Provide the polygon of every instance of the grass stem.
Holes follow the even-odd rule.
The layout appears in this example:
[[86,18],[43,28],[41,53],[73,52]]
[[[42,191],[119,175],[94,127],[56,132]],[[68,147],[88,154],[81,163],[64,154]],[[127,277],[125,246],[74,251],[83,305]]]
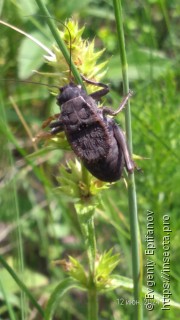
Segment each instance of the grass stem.
[[[139,229],[137,212],[136,188],[135,183],[134,174],[130,174],[128,178],[128,198],[130,218],[130,226],[132,249],[132,262],[134,290],[134,300],[139,303],[134,305],[134,319],[138,320],[142,319],[142,270],[140,266],[141,257],[140,248]],[[121,0],[113,0],[115,16],[117,28],[119,48],[120,57],[122,66],[122,73],[123,83],[124,95],[129,92],[128,69],[126,54],[124,33],[123,26],[123,18],[122,11]],[[129,100],[125,112],[126,133],[128,144],[131,155],[132,153],[132,137],[131,120],[130,104]]]

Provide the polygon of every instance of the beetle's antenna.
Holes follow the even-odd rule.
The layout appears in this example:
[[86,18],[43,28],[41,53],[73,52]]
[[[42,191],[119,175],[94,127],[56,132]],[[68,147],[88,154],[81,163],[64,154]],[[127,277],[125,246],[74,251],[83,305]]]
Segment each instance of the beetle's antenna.
[[[31,16],[35,16],[44,18],[48,18],[53,20],[61,24],[67,29],[69,36],[69,41],[70,45],[69,52],[69,65],[70,72],[69,76],[71,81],[72,73],[72,39],[70,31],[66,24],[61,21],[58,20],[50,16],[41,15],[37,14],[33,14],[35,15],[29,15]],[[28,17],[30,16],[26,16],[24,17]]]
[[25,80],[9,79],[0,79],[0,81],[5,81],[9,82],[22,83],[32,84],[36,84],[48,87],[55,88],[59,90],[59,87],[54,85],[50,85],[45,83],[37,82]]

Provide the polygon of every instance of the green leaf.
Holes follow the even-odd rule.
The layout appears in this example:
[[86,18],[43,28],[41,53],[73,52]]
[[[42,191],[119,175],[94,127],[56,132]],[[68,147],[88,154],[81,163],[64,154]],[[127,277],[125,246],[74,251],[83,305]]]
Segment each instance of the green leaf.
[[71,267],[69,272],[70,276],[71,276],[76,280],[80,282],[84,287],[87,287],[87,282],[88,282],[86,273],[85,272],[84,268],[78,261],[78,260],[70,256],[69,255],[70,264],[71,262]]
[[[118,288],[125,289],[129,291],[133,291],[133,283],[132,279],[118,275],[114,275],[109,278],[109,283],[104,291],[114,290],[114,289]],[[164,296],[156,292],[154,292],[154,299],[150,302],[157,302],[161,304],[162,304],[164,298],[162,297]],[[178,308],[176,309],[180,309],[180,303],[177,302],[171,299],[170,303],[171,307]],[[145,294],[143,295],[147,294],[148,290],[148,288],[144,286],[142,288],[142,292]]]
[[48,302],[45,311],[45,320],[49,320],[53,319],[53,315],[58,304],[63,297],[66,292],[73,288],[76,288],[80,290],[84,290],[85,289],[81,286],[80,286],[79,282],[72,280],[74,279],[68,278],[59,283],[52,293]]
[[119,258],[119,254],[112,255],[112,249],[111,249],[100,256],[97,263],[96,261],[96,281],[98,289],[101,290],[105,287],[106,287],[107,283],[109,283],[109,277],[112,272],[114,269],[118,264],[120,260]]
[[[34,1],[18,0],[18,4],[19,4],[22,11],[23,13],[27,12],[25,13],[31,12],[31,14],[36,13],[38,8],[37,7],[37,6]],[[46,0],[45,2],[47,2]]]
[[[48,278],[43,275],[39,273],[37,273],[28,269],[20,276],[25,279],[26,279],[26,284],[28,287],[29,288],[33,288],[33,289],[37,288],[41,286],[44,286],[48,284]],[[15,280],[6,269],[0,269],[0,276],[2,284],[6,285],[5,286],[6,291],[8,294],[12,292],[17,292],[21,289],[17,282]]]
[[[39,68],[44,62],[44,57],[43,59],[44,51],[42,48],[37,45],[32,43],[32,42],[33,41],[28,38],[24,38],[22,41],[20,46],[17,61],[18,59],[18,75],[21,80],[25,79],[29,77],[33,74],[33,70],[39,69]],[[42,34],[42,33],[35,31],[37,32],[32,32],[30,35],[44,44],[48,46],[50,44],[48,40]]]

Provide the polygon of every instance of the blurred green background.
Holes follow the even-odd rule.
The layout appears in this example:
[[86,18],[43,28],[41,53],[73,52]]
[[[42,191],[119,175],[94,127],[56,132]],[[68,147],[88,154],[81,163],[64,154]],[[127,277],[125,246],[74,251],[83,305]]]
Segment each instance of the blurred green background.
[[[47,151],[40,142],[36,151],[13,105],[17,105],[25,120],[32,135],[35,136],[40,130],[42,122],[51,114],[58,112],[55,99],[49,92],[48,88],[33,84],[18,83],[17,80],[26,80],[41,81],[41,76],[37,75],[32,76],[32,70],[48,71],[43,56],[45,52],[35,44],[14,30],[0,25],[0,143],[1,147],[0,158],[0,237],[1,245],[0,252],[11,266],[17,271],[24,267],[25,272],[22,278],[43,306],[47,302],[49,290],[66,276],[61,268],[52,265],[53,260],[66,258],[69,254],[80,259],[84,259],[82,239],[73,206],[66,198],[55,193],[53,188],[58,185],[56,180],[61,164],[74,155],[65,153],[61,150]],[[171,292],[173,300],[179,301],[180,291],[179,251],[180,247],[179,235],[180,223],[179,215],[180,201],[180,169],[179,165],[180,155],[179,122],[180,108],[179,81],[180,43],[179,38],[180,22],[179,18],[180,10],[178,0],[157,0],[134,1],[122,1],[130,86],[134,93],[131,101],[134,154],[146,158],[136,161],[142,172],[135,172],[136,181],[139,219],[143,249],[145,244],[147,210],[154,211],[154,226],[156,250],[153,259],[156,264],[155,271],[156,292],[162,294],[162,281],[161,277],[163,250],[162,246],[163,232],[162,218],[166,213],[170,218],[171,232],[170,245]],[[112,1],[85,1],[44,0],[53,17],[61,22],[73,17],[78,21],[80,26],[86,26],[82,37],[95,40],[97,49],[106,48],[102,60],[109,60],[108,70],[102,82],[111,84],[111,91],[107,98],[107,104],[117,108],[122,96],[122,87],[121,68],[118,51],[116,29]],[[120,252],[121,261],[115,273],[132,278],[131,261],[131,243],[129,235],[129,223],[126,187],[122,179],[109,189],[102,192],[101,203],[96,214],[96,234],[99,253],[114,247],[114,252]],[[46,20],[37,16],[39,11],[35,1],[0,0],[1,19],[31,34],[50,48],[54,42],[46,24]],[[11,307],[15,319],[21,319],[24,311],[24,319],[41,319],[28,309],[28,300],[23,312],[20,306],[20,290],[4,269],[0,269],[0,319],[9,319]],[[120,289],[100,297],[100,319],[133,319],[133,307],[128,305],[119,305],[116,299],[132,299],[132,294]],[[74,291],[61,302],[56,319],[86,319],[86,296]],[[160,305],[156,305],[154,311],[145,311],[144,319],[175,319],[180,312],[172,307],[170,311],[163,312]],[[124,114],[117,117],[117,121],[124,129]],[[143,284],[146,285],[146,273]]]

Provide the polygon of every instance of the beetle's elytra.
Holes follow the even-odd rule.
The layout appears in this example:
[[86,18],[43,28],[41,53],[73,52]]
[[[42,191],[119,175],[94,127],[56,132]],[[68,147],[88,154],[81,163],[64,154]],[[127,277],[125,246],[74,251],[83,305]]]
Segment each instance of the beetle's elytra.
[[60,93],[57,98],[57,103],[60,107],[60,113],[57,121],[51,123],[50,126],[52,135],[63,130],[76,156],[81,159],[84,165],[91,173],[95,177],[103,181],[109,182],[113,182],[120,179],[124,166],[126,167],[127,171],[131,173],[134,171],[135,165],[130,156],[124,134],[122,131],[112,118],[109,118],[108,115],[114,116],[120,112],[124,107],[131,94],[129,93],[122,101],[117,111],[114,111],[106,107],[100,108],[97,107],[97,101],[104,95],[108,93],[109,89],[107,85],[100,83],[95,83],[83,77],[84,80],[103,88],[89,95],[78,85],[72,83],[60,88]]

